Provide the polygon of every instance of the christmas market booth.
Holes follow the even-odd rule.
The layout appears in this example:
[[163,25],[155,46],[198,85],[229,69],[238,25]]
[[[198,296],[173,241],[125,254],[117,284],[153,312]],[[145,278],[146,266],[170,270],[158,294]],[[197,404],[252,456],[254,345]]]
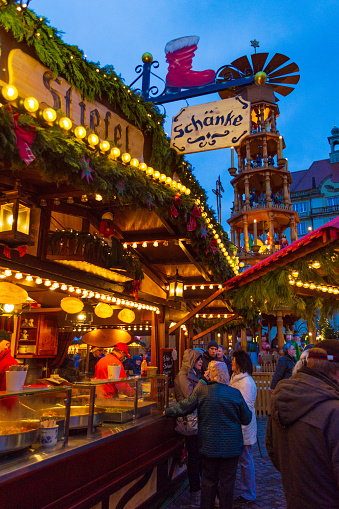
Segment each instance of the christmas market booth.
[[[65,507],[146,507],[186,474],[181,464],[182,444],[175,433],[173,422],[162,418],[162,411],[168,403],[168,385],[172,383],[184,349],[192,344],[194,315],[198,306],[210,306],[210,313],[229,321],[236,317],[223,298],[221,284],[238,274],[238,261],[225,233],[206,203],[206,195],[196,179],[188,162],[170,148],[162,126],[164,120],[158,109],[129,88],[111,67],[87,61],[82,51],[63,42],[57,30],[28,9],[13,4],[0,7],[1,66],[0,73],[0,326],[11,336],[11,352],[16,361],[13,379],[25,375],[24,387],[0,392],[0,478],[2,507],[50,508]],[[95,390],[108,382],[87,377],[64,384],[58,382],[58,372],[67,357],[83,352],[88,365],[90,347],[111,349],[118,343],[127,344],[131,352],[144,353],[143,344],[151,350],[151,370],[145,378],[126,377],[120,384],[127,390],[116,398],[99,406]],[[56,430],[44,444],[44,427]]]

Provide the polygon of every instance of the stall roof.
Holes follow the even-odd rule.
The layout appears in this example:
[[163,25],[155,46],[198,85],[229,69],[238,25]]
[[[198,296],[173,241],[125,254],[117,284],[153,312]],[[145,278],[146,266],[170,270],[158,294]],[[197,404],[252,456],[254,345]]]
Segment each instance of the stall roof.
[[336,218],[306,235],[289,245],[254,265],[237,276],[225,282],[225,290],[229,290],[238,287],[242,286],[274,270],[279,266],[283,266],[322,247],[324,247],[334,241],[339,239],[339,216]]

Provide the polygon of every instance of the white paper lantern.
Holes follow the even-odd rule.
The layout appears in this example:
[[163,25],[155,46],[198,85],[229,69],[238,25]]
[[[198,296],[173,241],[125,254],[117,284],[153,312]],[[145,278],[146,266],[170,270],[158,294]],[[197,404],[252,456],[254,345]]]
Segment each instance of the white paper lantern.
[[125,323],[132,323],[135,319],[135,314],[132,310],[125,308],[119,312],[118,317],[119,320]]
[[63,311],[64,311],[70,314],[78,313],[83,310],[84,306],[84,304],[80,299],[73,297],[66,297],[61,300],[60,305]]
[[95,308],[94,311],[97,317],[98,316],[100,318],[108,318],[112,316],[113,314],[113,310],[111,306],[105,303],[98,303]]

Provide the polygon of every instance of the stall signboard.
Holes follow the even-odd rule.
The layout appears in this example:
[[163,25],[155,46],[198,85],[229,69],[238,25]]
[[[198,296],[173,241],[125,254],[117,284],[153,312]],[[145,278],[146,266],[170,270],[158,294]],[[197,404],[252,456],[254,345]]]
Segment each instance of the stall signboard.
[[179,114],[172,118],[171,147],[181,154],[200,152],[230,147],[239,145],[242,138],[250,133],[250,102],[238,97],[180,109]]
[[164,348],[160,349],[160,373],[168,376],[168,382],[170,386],[173,386],[174,382],[175,374],[175,362],[172,356],[172,353],[173,349],[171,348]]
[[18,90],[20,98],[33,97],[39,101],[41,108],[50,107],[64,112],[65,116],[71,119],[74,127],[80,125],[96,133],[100,139],[114,141],[115,145],[119,147],[122,152],[128,152],[134,157],[142,159],[143,155],[144,139],[142,132],[119,115],[108,101],[100,102],[96,100],[92,102],[82,98],[81,94],[68,82],[63,78],[54,75],[52,71],[21,49],[13,47],[16,43],[0,28],[0,34],[2,50],[0,54],[0,87],[9,84],[14,85]]

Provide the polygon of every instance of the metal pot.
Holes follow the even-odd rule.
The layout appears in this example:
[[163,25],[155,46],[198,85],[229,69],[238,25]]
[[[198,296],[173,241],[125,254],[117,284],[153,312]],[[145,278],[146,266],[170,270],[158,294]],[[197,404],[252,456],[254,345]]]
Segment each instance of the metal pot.
[[0,430],[6,428],[14,426],[17,427],[24,427],[28,430],[17,433],[13,433],[4,435],[0,435],[0,454],[6,453],[19,450],[28,447],[39,440],[40,426],[40,420],[22,419],[24,420],[12,421],[0,421]]
[[[83,406],[71,406],[70,417],[70,429],[82,429],[88,427],[89,407]],[[99,425],[103,422],[104,414],[104,409],[99,408],[94,408],[93,424],[94,428]],[[65,408],[61,407],[54,407],[46,409],[50,412],[54,412],[60,417],[64,418],[65,414]]]

